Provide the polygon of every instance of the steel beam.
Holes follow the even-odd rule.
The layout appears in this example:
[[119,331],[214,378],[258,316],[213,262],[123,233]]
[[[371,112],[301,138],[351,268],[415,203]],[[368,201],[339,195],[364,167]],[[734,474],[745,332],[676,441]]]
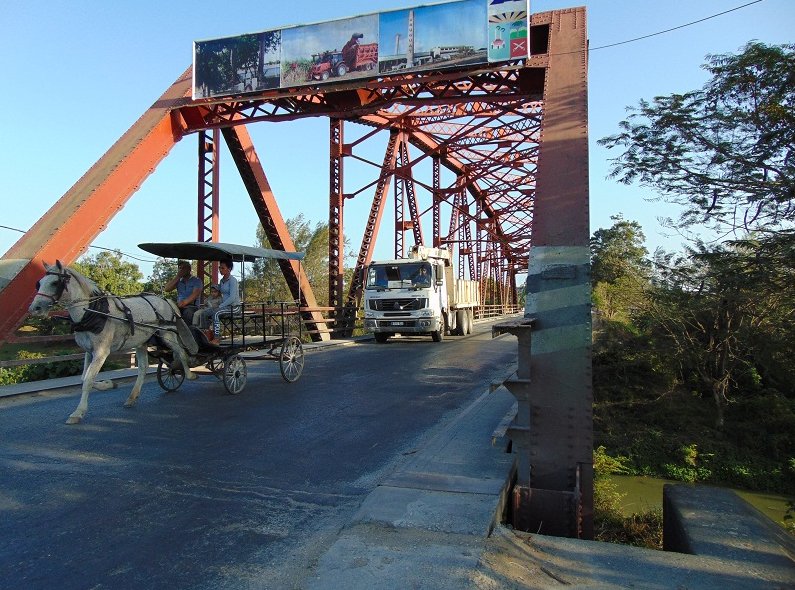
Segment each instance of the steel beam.
[[73,263],[103,230],[159,163],[186,132],[186,123],[177,110],[191,100],[191,70],[187,69],[166,91],[129,129],[34,225],[31,229],[6,252],[0,265],[0,342],[13,338],[13,332],[22,322],[35,292],[34,285],[43,274],[43,261],[53,263],[57,258],[65,264]]
[[[269,182],[246,129],[241,126],[223,129],[222,133],[265,232],[271,247],[278,250],[294,251],[295,247],[270,187]],[[278,262],[293,297],[300,301],[301,307],[308,307],[312,311],[302,312],[305,321],[315,324],[317,332],[312,334],[313,339],[326,341],[330,339],[329,332],[321,312],[316,310],[318,306],[312,287],[301,264],[294,260],[279,260]]]
[[[198,202],[197,206],[198,220],[198,231],[197,240],[201,242],[219,242],[220,172],[219,143],[221,131],[217,130],[203,131],[198,134]],[[204,282],[208,280],[212,283],[218,283],[218,266],[216,262],[204,261],[199,261],[197,272],[198,277]]]
[[588,189],[587,44],[585,7],[547,13],[549,21],[549,62],[544,91],[544,113],[542,122],[528,270],[525,316],[534,318],[532,354],[520,352],[519,365],[528,367],[530,382],[525,384],[530,424],[525,436],[528,454],[518,459],[530,465],[519,472],[529,474],[529,478],[519,482],[518,496],[527,499],[517,509],[520,517],[533,531],[593,538],[593,508],[591,344]]
[[344,123],[342,119],[330,118],[329,174],[329,251],[328,265],[329,273],[329,306],[334,308],[334,319],[341,324],[343,317],[342,311],[344,290],[344,200]]

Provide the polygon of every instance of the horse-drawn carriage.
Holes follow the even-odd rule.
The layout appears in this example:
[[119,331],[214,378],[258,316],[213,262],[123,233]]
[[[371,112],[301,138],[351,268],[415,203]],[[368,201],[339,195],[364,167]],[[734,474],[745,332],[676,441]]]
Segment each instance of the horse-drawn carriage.
[[[187,325],[175,303],[153,294],[118,296],[102,292],[89,278],[57,261],[53,266],[45,265],[45,274],[36,286],[37,292],[28,310],[34,314],[47,314],[54,304],[61,303],[68,311],[77,345],[86,351],[81,401],[66,423],[81,423],[87,410],[89,393],[94,386],[96,377],[110,353],[134,348],[139,372],[125,407],[135,406],[151,356],[158,359],[157,380],[165,391],[174,391],[187,379],[195,379],[198,373],[211,374],[221,380],[229,394],[241,393],[247,382],[246,360],[264,359],[277,361],[284,381],[293,382],[300,377],[304,364],[301,315],[298,302],[273,302],[251,303],[241,297],[241,304],[217,311],[214,318],[215,338],[211,342],[200,329]],[[143,243],[140,248],[161,257],[208,261],[233,261],[239,263],[245,290],[245,263],[261,259],[272,259],[300,265],[304,253],[265,249],[225,243],[184,242],[180,243]]]
[[[302,343],[302,325],[297,302],[246,302],[244,296],[241,304],[215,312],[213,322],[215,338],[211,341],[201,329],[191,325],[191,331],[198,348],[190,357],[190,364],[196,374],[209,373],[221,380],[229,394],[240,394],[247,382],[246,360],[272,360],[278,362],[283,380],[294,383],[300,376],[304,365],[304,355]],[[141,249],[161,257],[219,262],[231,260],[240,264],[243,286],[245,283],[245,263],[261,259],[292,260],[301,261],[304,253],[289,252],[224,243],[185,242],[181,243],[139,243]],[[149,350],[149,354],[158,360],[157,381],[164,390],[173,391],[179,388],[185,379],[185,373],[179,361],[168,346],[161,345]]]

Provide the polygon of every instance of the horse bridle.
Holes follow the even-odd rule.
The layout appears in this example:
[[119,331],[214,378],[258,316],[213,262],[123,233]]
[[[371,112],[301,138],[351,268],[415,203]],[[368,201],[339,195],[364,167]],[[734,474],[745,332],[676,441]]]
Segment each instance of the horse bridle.
[[56,286],[55,296],[40,292],[40,281],[37,282],[36,287],[37,291],[36,295],[51,299],[54,304],[58,302],[67,286],[71,278],[70,274],[66,272],[46,271],[45,276],[48,275],[57,276],[59,280]]

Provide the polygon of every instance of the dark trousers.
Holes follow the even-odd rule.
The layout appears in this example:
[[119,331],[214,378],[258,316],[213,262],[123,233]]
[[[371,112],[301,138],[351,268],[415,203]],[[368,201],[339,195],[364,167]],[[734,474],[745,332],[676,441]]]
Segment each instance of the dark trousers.
[[189,305],[181,308],[181,315],[185,322],[190,326],[192,325],[193,316],[197,310],[197,306],[193,305]]

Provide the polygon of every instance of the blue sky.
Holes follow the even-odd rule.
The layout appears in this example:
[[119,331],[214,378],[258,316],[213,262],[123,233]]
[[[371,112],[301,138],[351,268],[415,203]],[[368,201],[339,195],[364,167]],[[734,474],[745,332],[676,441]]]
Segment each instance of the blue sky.
[[[221,5],[205,0],[110,2],[103,0],[13,1],[5,4],[0,22],[0,70],[3,74],[0,156],[0,197],[3,207],[1,226],[29,229],[96,161],[190,64],[193,41],[415,6],[410,0],[350,0],[344,4],[314,1],[283,3],[228,0]],[[639,99],[699,88],[707,77],[701,68],[705,55],[735,52],[752,39],[775,45],[795,41],[795,1],[765,0],[722,16],[657,36],[612,47],[601,47],[679,26],[747,3],[750,0],[602,0],[580,1],[539,0],[531,3],[531,12],[587,5],[590,46],[589,101],[591,231],[611,225],[610,216],[620,213],[643,224],[648,247],[677,248],[682,240],[666,235],[656,217],[676,214],[668,205],[643,199],[654,195],[638,187],[626,187],[606,179],[610,154],[595,141],[616,131],[628,105],[636,105]],[[191,135],[181,141],[96,239],[94,245],[118,249],[150,262],[152,257],[137,249],[138,242],[196,239],[196,139]],[[328,122],[319,118],[279,124],[260,123],[249,128],[284,217],[302,213],[313,222],[327,220]],[[256,217],[229,155],[224,152],[221,163],[221,240],[250,244],[255,240]],[[358,249],[372,192],[347,202],[345,225],[353,247]],[[375,256],[391,257],[391,232],[382,229]],[[0,249],[4,254],[21,234],[0,227]],[[135,260],[147,274],[152,263]]]

